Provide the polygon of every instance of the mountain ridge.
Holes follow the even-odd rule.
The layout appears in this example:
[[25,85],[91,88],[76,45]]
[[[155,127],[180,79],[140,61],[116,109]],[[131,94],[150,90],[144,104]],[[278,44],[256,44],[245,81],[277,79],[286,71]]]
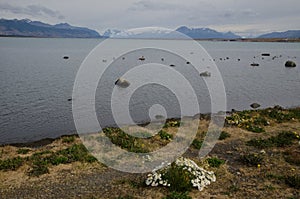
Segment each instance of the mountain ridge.
[[0,19],[0,36],[12,36],[35,37],[47,37],[70,38],[101,38],[100,34],[94,30],[82,27],[78,27],[72,26],[67,23],[63,23],[52,25],[38,21],[32,21],[28,19],[20,19],[22,20],[15,19],[11,20],[5,19]]
[[[230,31],[226,32],[220,32],[216,30],[208,28],[190,28],[186,26],[181,26],[173,30],[156,27],[145,27],[126,30],[108,29],[101,35],[96,31],[88,28],[73,26],[67,23],[60,23],[53,25],[38,21],[32,21],[29,19],[2,19],[0,21],[0,36],[32,37],[43,37],[74,38],[141,38],[174,39],[188,38],[195,39],[234,39],[243,39],[242,37]],[[262,39],[268,39],[272,38],[277,39],[289,39],[293,38],[300,39],[300,30],[288,30],[284,32],[273,32],[260,35],[253,38]]]

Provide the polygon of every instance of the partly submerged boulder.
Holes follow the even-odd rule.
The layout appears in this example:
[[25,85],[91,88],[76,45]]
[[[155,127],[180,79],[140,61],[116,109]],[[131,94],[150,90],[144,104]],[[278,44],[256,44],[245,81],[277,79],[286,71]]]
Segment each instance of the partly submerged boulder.
[[200,73],[200,76],[205,77],[210,77],[211,75],[211,73],[207,71]]
[[257,103],[253,103],[249,106],[252,107],[254,109],[259,108],[261,105]]
[[254,63],[254,62],[249,65],[254,66],[259,66],[259,64],[258,63]]
[[127,88],[130,84],[130,82],[122,78],[120,78],[115,82],[115,86],[116,85],[123,88]]
[[288,60],[290,61],[286,61],[285,66],[286,67],[296,67],[296,63],[292,61]]

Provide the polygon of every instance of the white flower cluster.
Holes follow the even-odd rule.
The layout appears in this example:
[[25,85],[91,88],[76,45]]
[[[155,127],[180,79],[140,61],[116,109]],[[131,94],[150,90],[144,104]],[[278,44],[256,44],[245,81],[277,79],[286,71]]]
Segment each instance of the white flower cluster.
[[[193,187],[197,187],[199,191],[202,191],[204,187],[208,185],[212,182],[216,182],[216,177],[212,171],[208,171],[204,169],[199,167],[195,162],[191,160],[186,158],[181,157],[177,159],[176,158],[175,164],[178,166],[183,168],[183,169],[188,171],[194,177],[191,181]],[[161,185],[164,186],[171,186],[168,182],[167,180],[163,180],[164,178],[163,176],[170,167],[171,164],[169,163],[166,168],[162,168],[158,170],[154,170],[151,174],[148,174],[148,176],[146,180],[146,184],[150,186],[157,186]]]

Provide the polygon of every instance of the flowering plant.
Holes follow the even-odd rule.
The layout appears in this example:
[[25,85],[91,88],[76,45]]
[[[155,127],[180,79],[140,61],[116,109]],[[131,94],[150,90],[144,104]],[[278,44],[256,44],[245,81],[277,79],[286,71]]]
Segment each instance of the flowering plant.
[[195,162],[191,160],[186,158],[180,157],[173,163],[168,163],[166,167],[155,170],[152,173],[148,174],[146,181],[146,185],[151,186],[164,186],[169,187],[173,190],[178,191],[187,191],[193,187],[197,187],[199,191],[202,191],[204,187],[208,185],[212,182],[216,182],[216,177],[212,171],[208,171],[198,166]]

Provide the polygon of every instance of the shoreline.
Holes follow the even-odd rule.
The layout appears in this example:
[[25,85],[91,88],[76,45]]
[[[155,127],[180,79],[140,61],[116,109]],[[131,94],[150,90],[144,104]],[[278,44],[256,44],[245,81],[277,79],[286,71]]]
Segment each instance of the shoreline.
[[[80,137],[78,133],[71,133],[69,134],[63,134],[59,136],[51,138],[52,137],[46,137],[44,138],[31,141],[17,142],[15,142],[0,144],[0,147],[7,146],[23,147],[36,148],[45,146],[57,140],[61,139],[65,137],[71,137],[73,136]],[[300,106],[290,107],[284,108],[278,105],[273,106],[275,107],[270,107],[259,109],[253,109],[237,110],[233,109],[232,111],[228,111],[224,112],[226,117],[230,116],[232,113],[236,113],[246,111],[264,110],[271,109],[276,109],[279,107],[283,110],[288,110],[299,109],[300,107]],[[199,113],[192,116],[183,116],[185,117],[193,119],[206,120],[206,121],[210,120],[213,113]],[[166,122],[173,121],[180,121],[181,118],[168,118],[167,117]],[[150,123],[148,122],[144,122],[137,125],[142,127],[147,125]],[[117,128],[119,127],[111,126],[107,126],[103,129],[108,128]]]
[[[181,156],[194,161],[198,166],[215,173],[216,181],[201,191],[194,189],[184,192],[174,193],[188,195],[193,198],[300,198],[300,107],[293,109],[285,109],[278,107],[247,111],[232,112],[230,116],[226,117],[226,124],[222,129],[221,135],[210,152],[204,158],[199,158],[199,151],[204,143],[209,124],[209,120],[199,119],[199,123],[194,123],[198,127],[197,134],[192,143]],[[119,171],[105,165],[95,159],[83,144],[81,139],[77,135],[62,137],[44,146],[36,148],[18,147],[8,145],[0,147],[0,198],[103,198],[107,199],[126,198],[165,198],[174,192],[166,187],[156,187],[146,186],[145,182],[148,173],[128,173]],[[116,128],[109,128],[103,131],[107,137],[111,138],[112,143],[127,151],[137,153],[147,153],[161,148],[169,144],[177,134],[181,122],[171,121],[166,123],[161,132],[148,139],[131,137]],[[112,151],[105,151],[108,158],[114,157]],[[151,155],[148,160],[151,161]]]

